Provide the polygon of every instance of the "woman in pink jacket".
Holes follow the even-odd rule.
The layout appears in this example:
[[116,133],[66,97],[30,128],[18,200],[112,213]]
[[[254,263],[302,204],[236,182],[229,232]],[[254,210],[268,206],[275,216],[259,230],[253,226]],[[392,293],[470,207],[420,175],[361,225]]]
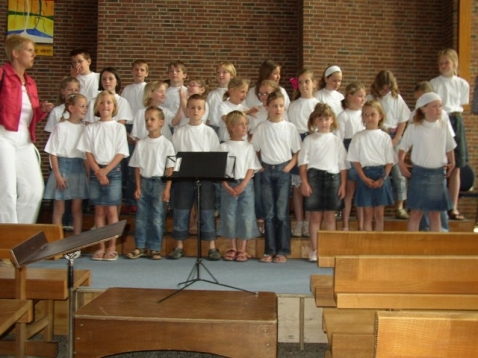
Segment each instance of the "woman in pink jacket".
[[33,66],[35,55],[35,44],[28,38],[18,35],[12,35],[5,41],[5,50],[8,61],[0,69],[0,211],[0,223],[35,223],[42,199],[44,184],[40,167],[39,156],[34,144],[36,123],[45,118],[53,106],[50,102],[39,103],[36,84],[32,78],[27,75],[25,71]]

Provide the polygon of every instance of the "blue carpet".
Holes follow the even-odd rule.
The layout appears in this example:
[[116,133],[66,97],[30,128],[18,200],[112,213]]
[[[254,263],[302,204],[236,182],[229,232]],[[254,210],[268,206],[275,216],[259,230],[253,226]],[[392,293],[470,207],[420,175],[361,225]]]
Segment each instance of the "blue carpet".
[[[262,263],[257,260],[250,260],[244,263],[220,261],[201,261],[214,277],[210,276],[203,266],[199,265],[199,277],[206,280],[214,281],[214,278],[220,283],[250,291],[265,291],[283,294],[310,294],[310,275],[317,274],[332,275],[334,269],[320,268],[316,264],[300,259],[290,259],[285,263]],[[154,261],[147,258],[140,258],[135,260],[119,257],[117,261],[111,262],[91,260],[89,254],[74,261],[75,269],[86,269],[91,271],[92,283],[90,288],[103,289],[110,287],[155,288],[177,289],[179,283],[188,280],[190,273],[194,279],[198,277],[195,268],[196,258],[184,257],[178,260],[169,260],[165,259]],[[67,268],[67,260],[61,259],[55,261],[49,260],[32,264],[31,267],[57,268]],[[193,283],[189,288],[203,290],[230,290],[230,288],[206,282],[199,281]]]

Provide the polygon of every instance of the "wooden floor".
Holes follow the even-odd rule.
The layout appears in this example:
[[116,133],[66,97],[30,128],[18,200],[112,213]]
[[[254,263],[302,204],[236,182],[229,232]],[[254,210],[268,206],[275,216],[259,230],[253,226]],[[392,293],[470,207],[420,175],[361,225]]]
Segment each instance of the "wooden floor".
[[203,352],[232,357],[277,357],[277,299],[275,294],[270,292],[249,293],[236,291],[174,290],[118,288],[110,288],[75,313],[75,357],[88,358],[106,356],[122,352],[157,350],[174,350]]

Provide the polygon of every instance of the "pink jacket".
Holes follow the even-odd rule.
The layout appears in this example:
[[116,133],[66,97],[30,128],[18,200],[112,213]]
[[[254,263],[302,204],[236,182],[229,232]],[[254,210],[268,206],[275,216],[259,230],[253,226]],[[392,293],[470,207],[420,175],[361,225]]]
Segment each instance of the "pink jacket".
[[[11,64],[7,61],[0,69],[0,123],[6,130],[18,132],[22,104],[22,97],[21,80],[14,70]],[[33,112],[33,118],[29,128],[30,135],[32,142],[35,142],[36,138],[35,128],[37,123],[46,117],[48,113],[42,112],[39,100],[35,81],[25,73],[24,77],[26,89],[31,101]]]

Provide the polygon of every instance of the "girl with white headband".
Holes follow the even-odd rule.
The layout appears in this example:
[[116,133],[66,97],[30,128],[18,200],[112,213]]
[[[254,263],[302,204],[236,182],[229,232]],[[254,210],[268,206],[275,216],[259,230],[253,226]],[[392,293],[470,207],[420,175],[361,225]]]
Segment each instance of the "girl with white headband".
[[341,101],[345,98],[338,90],[341,84],[342,80],[342,72],[339,66],[334,65],[328,67],[324,72],[319,82],[319,89],[314,95],[319,101],[320,103],[324,103],[329,105],[332,109],[337,117],[343,110]]
[[[451,201],[446,186],[446,177],[449,177],[455,166],[454,148],[456,144],[447,123],[441,120],[442,108],[442,100],[438,94],[431,92],[422,95],[417,102],[417,109],[412,123],[409,124],[399,145],[399,166],[403,175],[409,179],[408,206],[411,210],[408,225],[408,231],[418,231],[420,221],[424,211],[428,211],[430,222],[430,231],[440,232],[441,228],[440,212],[451,209]],[[412,146],[411,165],[405,163],[405,155]]]

